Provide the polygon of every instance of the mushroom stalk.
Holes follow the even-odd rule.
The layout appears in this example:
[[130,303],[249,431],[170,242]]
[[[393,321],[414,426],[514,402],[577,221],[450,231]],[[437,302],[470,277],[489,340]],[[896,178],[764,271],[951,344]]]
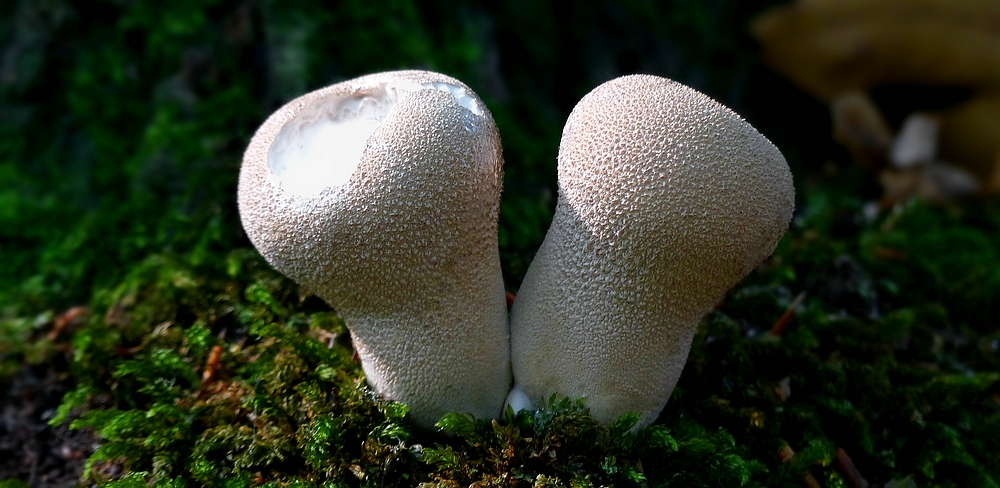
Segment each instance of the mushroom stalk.
[[253,244],[271,265],[330,304],[348,325],[369,384],[383,397],[408,404],[416,424],[430,429],[443,414],[456,411],[487,418],[499,416],[510,382],[509,343],[505,296],[496,241],[503,158],[495,123],[481,100],[464,84],[445,75],[421,71],[377,73],[341,83],[298,97],[270,116],[256,133],[246,151],[240,175],[238,200],[242,223]]
[[508,399],[512,406],[537,405],[553,394],[583,398],[594,417],[605,424],[630,411],[641,414],[637,429],[655,421],[681,375],[698,322],[726,292],[772,252],[791,219],[794,202],[793,180],[784,158],[770,142],[735,113],[693,89],[662,77],[638,75],[615,79],[596,88],[576,105],[564,129],[558,156],[559,197],[553,223],[527,273],[511,311],[512,362],[515,385]]

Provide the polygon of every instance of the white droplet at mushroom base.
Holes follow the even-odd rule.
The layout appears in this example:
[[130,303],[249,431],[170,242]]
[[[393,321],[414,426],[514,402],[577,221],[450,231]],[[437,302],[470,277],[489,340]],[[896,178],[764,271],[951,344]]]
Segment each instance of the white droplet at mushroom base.
[[408,404],[416,424],[429,428],[447,412],[469,412],[483,419],[499,417],[510,382],[509,341],[505,298],[497,242],[497,223],[502,173],[502,153],[495,123],[480,99],[465,84],[444,75],[420,70],[377,73],[341,83],[296,98],[271,115],[256,133],[245,153],[239,181],[238,201],[242,223],[252,243],[271,265],[329,303],[349,326],[370,386],[384,397]]
[[771,253],[789,223],[795,203],[791,172],[777,148],[731,110],[689,87],[661,77],[636,75],[614,79],[594,89],[576,105],[565,126],[558,154],[559,197],[552,224],[528,271],[511,309],[512,364],[515,385],[510,397],[539,406],[553,394],[583,399],[596,419],[607,424],[628,411],[641,414],[637,429],[654,421],[665,405],[683,369],[698,322],[726,292]]

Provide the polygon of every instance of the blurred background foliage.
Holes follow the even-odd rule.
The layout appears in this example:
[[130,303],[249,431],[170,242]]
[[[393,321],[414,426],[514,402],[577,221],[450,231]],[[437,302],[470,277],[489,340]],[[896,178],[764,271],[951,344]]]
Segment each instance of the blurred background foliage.
[[[487,486],[640,486],[802,486],[808,476],[828,487],[855,486],[837,449],[849,451],[861,472],[879,486],[995,486],[1000,473],[1000,330],[1000,210],[995,202],[937,206],[909,200],[879,212],[870,205],[881,189],[832,139],[828,109],[765,67],[747,30],[752,18],[776,0],[466,1],[372,0],[216,0],[134,1],[0,0],[0,386],[8,386],[7,407],[24,407],[30,387],[37,410],[30,420],[56,418],[51,429],[85,411],[73,424],[93,429],[103,446],[86,466],[86,482],[119,486],[251,486],[412,486],[418,481],[453,487],[478,481]],[[781,149],[795,174],[799,208],[789,233],[771,258],[702,323],[681,382],[657,426],[636,439],[625,434],[628,418],[610,428],[596,426],[575,402],[556,400],[538,415],[509,416],[496,425],[452,415],[441,423],[450,438],[408,431],[403,407],[374,399],[360,384],[343,325],[319,299],[303,297],[257,255],[241,229],[234,192],[243,149],[266,115],[301,93],[371,72],[414,68],[440,71],[466,82],[483,98],[497,122],[504,145],[505,177],[499,237],[506,284],[515,292],[551,218],[556,196],[556,156],[562,125],[577,100],[600,83],[623,74],[651,73],[686,83],[737,111]],[[44,485],[36,475],[17,475],[0,486]],[[799,453],[783,462],[777,454],[787,441]],[[794,319],[783,333],[774,323],[786,311]],[[42,392],[36,385],[54,368],[54,384]],[[12,456],[0,473],[25,472]],[[96,440],[79,441],[89,456]]]

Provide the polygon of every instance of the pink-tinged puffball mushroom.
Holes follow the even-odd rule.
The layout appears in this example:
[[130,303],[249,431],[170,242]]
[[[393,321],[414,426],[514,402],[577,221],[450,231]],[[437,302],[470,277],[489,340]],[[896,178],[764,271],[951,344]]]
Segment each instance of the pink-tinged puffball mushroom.
[[559,197],[553,222],[526,275],[511,311],[512,364],[515,384],[508,401],[515,409],[537,406],[553,394],[583,399],[594,417],[605,424],[630,411],[641,415],[636,429],[652,423],[664,407],[683,369],[698,322],[722,296],[772,252],[791,219],[795,201],[791,172],[777,148],[734,112],[685,85],[660,77],[636,74],[609,81],[585,96],[573,110],[564,129],[558,156]]
[[415,423],[428,429],[447,412],[469,412],[483,419],[499,417],[510,383],[509,340],[505,295],[498,254],[497,225],[502,172],[502,153],[496,125],[482,101],[461,81],[424,70],[372,74],[324,88],[293,100],[271,115],[257,131],[246,150],[239,180],[238,202],[242,223],[252,243],[271,265],[330,304],[348,325],[369,384],[383,397],[408,404]]

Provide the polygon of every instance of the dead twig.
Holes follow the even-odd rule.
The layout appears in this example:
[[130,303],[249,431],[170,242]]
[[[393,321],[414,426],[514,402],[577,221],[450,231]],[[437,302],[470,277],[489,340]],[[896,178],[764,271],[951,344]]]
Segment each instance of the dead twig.
[[869,484],[861,475],[851,459],[844,449],[838,448],[835,455],[839,467],[853,488],[868,488]]
[[[783,448],[778,451],[779,456],[783,462],[787,463],[791,461],[795,454],[794,450],[790,446],[787,442],[785,442]],[[803,484],[808,488],[822,488],[822,486],[811,473],[805,473],[803,477]]]
[[208,384],[217,380],[221,369],[221,355],[223,351],[223,347],[220,345],[215,345],[212,348],[208,357],[202,376],[202,384]]
[[806,297],[806,292],[804,291],[798,294],[786,310],[775,322],[769,332],[770,335],[775,336],[780,336],[794,316],[796,310],[803,302]]
[[91,315],[90,309],[85,306],[76,306],[71,308],[58,317],[53,322],[53,328],[49,332],[46,337],[49,341],[54,341],[60,334],[68,329],[70,325],[74,325]]

